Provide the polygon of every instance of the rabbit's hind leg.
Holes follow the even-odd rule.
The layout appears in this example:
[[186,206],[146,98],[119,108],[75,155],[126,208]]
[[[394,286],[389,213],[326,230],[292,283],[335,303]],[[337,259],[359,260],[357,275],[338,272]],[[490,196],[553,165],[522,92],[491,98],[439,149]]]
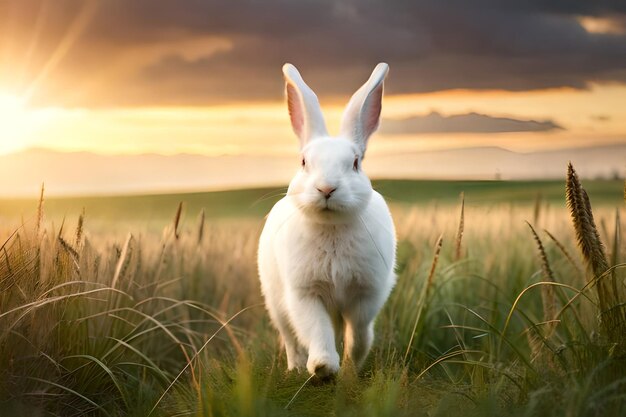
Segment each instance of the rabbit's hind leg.
[[272,322],[275,328],[279,331],[285,350],[287,358],[287,367],[289,371],[296,369],[298,370],[306,368],[307,356],[306,348],[300,344],[295,335],[286,312],[281,311],[280,305],[277,301],[274,296],[266,295],[266,304]]
[[281,331],[281,336],[284,343],[286,354],[287,356],[288,370],[301,370],[306,368],[306,366],[308,355],[306,350],[298,341],[293,333],[290,328],[287,332],[283,333]]
[[360,323],[357,321],[351,321],[347,320],[346,322],[344,340],[344,358],[353,362],[357,369],[360,369],[371,348],[374,339],[373,322],[367,323]]
[[358,370],[362,366],[371,348],[374,338],[374,320],[382,304],[380,298],[376,295],[362,295],[353,299],[349,308],[344,313],[343,317],[345,321],[344,340],[344,359],[351,360]]

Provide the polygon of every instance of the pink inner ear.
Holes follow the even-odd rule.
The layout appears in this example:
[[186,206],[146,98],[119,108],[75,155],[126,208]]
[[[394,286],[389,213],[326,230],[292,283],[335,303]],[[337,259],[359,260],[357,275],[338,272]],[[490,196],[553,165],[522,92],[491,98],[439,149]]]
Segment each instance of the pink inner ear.
[[302,138],[303,131],[304,127],[304,115],[301,101],[296,89],[290,84],[288,82],[286,87],[287,93],[288,109],[291,121],[292,127],[294,131],[298,137]]
[[383,92],[383,86],[382,83],[376,87],[368,97],[363,107],[362,121],[365,137],[368,137],[378,128],[382,105],[381,103]]

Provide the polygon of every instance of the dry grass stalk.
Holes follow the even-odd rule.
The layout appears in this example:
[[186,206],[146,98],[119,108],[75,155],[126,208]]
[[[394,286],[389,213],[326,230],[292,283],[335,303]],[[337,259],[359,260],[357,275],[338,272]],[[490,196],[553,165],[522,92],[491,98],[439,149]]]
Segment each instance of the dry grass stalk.
[[84,207],[81,214],[79,217],[76,232],[75,243],[75,247],[80,248],[82,242],[83,232],[85,210]]
[[570,254],[562,243],[551,233],[547,230],[543,229],[544,233],[546,233],[550,239],[554,242],[562,253],[581,275],[582,275],[582,271],[579,266],[579,265]]
[[619,209],[616,209],[615,220],[615,227],[613,244],[611,260],[611,264],[614,266],[620,262],[619,253],[621,245],[621,225],[620,220]]
[[539,223],[539,219],[541,214],[541,208],[542,202],[543,200],[542,195],[539,191],[536,196],[535,201],[533,217],[533,224],[537,225]]
[[78,273],[80,268],[79,265],[80,254],[72,247],[70,243],[69,243],[59,235],[58,238],[60,245],[65,251],[67,253],[68,253],[73,262],[73,266],[74,266],[77,273]]
[[426,287],[426,292],[428,293],[432,285],[434,278],[435,272],[440,254],[442,246],[443,240],[443,234],[439,236],[435,245],[435,250],[433,259],[427,280]]
[[409,356],[418,327],[423,318],[423,316],[432,284],[434,280],[435,271],[437,266],[442,246],[443,239],[443,235],[440,235],[436,241],[434,255],[428,277],[425,284],[422,288],[414,323],[410,338],[404,356],[404,361],[405,365]]
[[554,354],[548,346],[547,341],[543,339],[536,327],[530,327],[525,330],[527,341],[531,351],[530,359],[532,364],[536,364],[537,369],[541,371],[549,370],[553,372],[558,372],[561,370],[555,361]]
[[204,237],[205,217],[205,211],[203,208],[200,213],[199,219],[198,234],[198,244],[202,243],[203,237]]
[[182,210],[183,202],[181,201],[178,206],[176,214],[174,220],[174,234],[176,239],[178,240],[180,236],[179,233],[179,226]]
[[571,163],[569,163],[566,184],[566,198],[573,222],[579,247],[595,282],[595,286],[599,301],[601,324],[603,330],[611,343],[620,345],[618,350],[621,354],[626,351],[626,341],[623,336],[626,332],[626,321],[619,303],[618,294],[610,289],[606,275],[609,266],[604,248],[595,223],[589,197],[583,188]]
[[461,192],[461,207],[459,223],[456,236],[455,243],[455,261],[460,260],[462,253],[462,239],[464,231],[464,192]]
[[528,344],[531,352],[530,357],[531,363],[536,363],[541,355],[543,344],[537,332],[533,327],[528,327],[525,332]]
[[79,254],[76,250],[76,249],[72,247],[72,245],[60,236],[59,235],[58,240],[62,248],[70,254],[74,259],[78,260],[79,258]]
[[[548,323],[548,330],[546,336],[547,337],[551,336],[555,328],[557,311],[556,313],[556,298],[554,288],[552,285],[541,285],[541,293],[544,316],[544,322]],[[532,225],[527,222],[537,246],[542,268],[543,277],[546,282],[555,282],[554,275],[549,263],[543,244]]]
[[45,190],[44,183],[42,183],[40,192],[40,196],[38,204],[37,216],[36,227],[36,232],[38,236],[43,222],[44,210],[44,192]]
[[64,230],[65,220],[66,222],[66,217],[64,216],[61,223],[59,231],[57,236],[60,237],[62,236]]
[[609,266],[606,255],[604,245],[603,245],[594,220],[591,204],[587,193],[585,189],[581,187],[583,201],[584,205],[585,215],[582,219],[588,223],[588,231],[589,235],[588,237],[590,244],[589,261],[596,276],[600,276],[606,272],[609,268]]
[[122,270],[124,264],[126,259],[131,241],[133,236],[129,233],[122,249],[120,256],[116,265],[115,272],[112,280],[111,287],[116,289],[116,285],[120,277]]
[[7,272],[9,276],[13,275],[8,253],[7,252],[6,247],[3,247],[2,249],[4,254],[6,266],[7,268]]

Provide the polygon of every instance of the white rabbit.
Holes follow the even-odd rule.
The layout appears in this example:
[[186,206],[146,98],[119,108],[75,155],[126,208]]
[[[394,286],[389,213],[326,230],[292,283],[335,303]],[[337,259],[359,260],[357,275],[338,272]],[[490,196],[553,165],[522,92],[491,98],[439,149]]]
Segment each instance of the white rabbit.
[[388,208],[382,196],[373,189],[361,166],[369,137],[379,126],[384,79],[388,71],[388,64],[379,63],[368,80],[353,96],[344,113],[338,138],[328,135],[317,97],[304,82],[296,68],[289,63],[283,66],[289,112],[293,129],[300,140],[302,159],[300,168],[291,182],[286,196],[275,204],[268,216],[259,242],[258,263],[262,291],[272,321],[284,340],[289,370],[306,366],[309,372],[323,379],[336,374],[340,367],[336,344],[344,333],[344,359],[352,360],[357,367],[361,366],[372,345],[374,319],[388,297],[395,283],[394,271],[396,243],[394,225]]

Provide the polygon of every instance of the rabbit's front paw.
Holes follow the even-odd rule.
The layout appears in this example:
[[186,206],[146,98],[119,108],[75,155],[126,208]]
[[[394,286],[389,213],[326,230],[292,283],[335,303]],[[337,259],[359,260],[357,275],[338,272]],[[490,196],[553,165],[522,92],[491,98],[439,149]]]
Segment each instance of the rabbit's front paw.
[[319,356],[310,356],[307,363],[307,368],[310,374],[314,374],[320,379],[327,379],[332,377],[338,373],[339,369],[339,355],[335,352],[327,354],[323,354]]

